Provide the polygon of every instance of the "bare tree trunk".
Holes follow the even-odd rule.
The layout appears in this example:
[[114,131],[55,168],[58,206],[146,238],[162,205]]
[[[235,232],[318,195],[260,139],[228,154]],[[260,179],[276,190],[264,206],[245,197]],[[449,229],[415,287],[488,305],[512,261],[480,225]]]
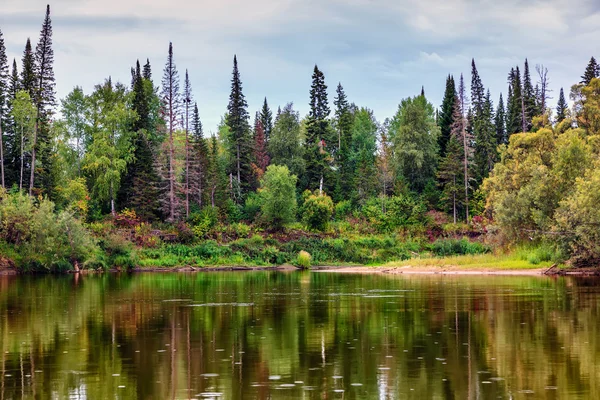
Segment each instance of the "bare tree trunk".
[[114,217],[116,214],[115,207],[114,192],[113,187],[113,183],[111,180],[110,189],[110,193],[111,201],[110,199],[111,207],[111,213]]
[[33,140],[32,153],[31,170],[30,177],[29,194],[31,197],[34,184],[35,167],[36,161],[36,151],[37,139],[39,119],[39,108],[38,110],[34,130],[34,136]]
[[21,129],[21,141],[20,162],[20,175],[19,190],[21,191],[23,187],[23,183],[24,163],[24,131],[22,126]]

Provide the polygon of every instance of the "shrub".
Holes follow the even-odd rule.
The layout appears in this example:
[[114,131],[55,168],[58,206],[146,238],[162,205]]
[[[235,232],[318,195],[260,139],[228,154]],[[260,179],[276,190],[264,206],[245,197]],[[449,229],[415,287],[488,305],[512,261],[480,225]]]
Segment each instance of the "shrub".
[[205,207],[198,213],[194,213],[190,218],[190,222],[194,225],[192,231],[196,237],[201,238],[205,238],[211,229],[212,229],[216,226],[218,222],[219,210],[217,207]]
[[312,259],[311,254],[303,250],[298,253],[297,261],[297,265],[303,269],[307,269],[311,267],[311,263]]
[[261,187],[259,191],[261,202],[261,209],[264,220],[272,227],[276,229],[281,229],[286,224],[294,221],[296,210],[296,184],[297,178],[295,175],[291,175],[287,166],[270,165],[261,180]]
[[431,250],[436,256],[441,257],[457,255],[470,255],[486,253],[490,251],[488,247],[478,242],[471,242],[465,238],[459,240],[453,239],[437,239],[431,246]]
[[348,217],[351,214],[352,210],[352,205],[351,201],[347,200],[346,200],[338,202],[335,206],[335,218],[337,221],[341,221]]
[[130,228],[134,227],[140,223],[140,220],[136,214],[135,210],[125,209],[115,215],[115,225],[122,228]]
[[332,199],[323,192],[321,195],[317,190],[313,193],[306,191],[304,195],[305,200],[302,209],[302,218],[304,222],[310,229],[318,231],[325,231],[333,214],[334,208]]
[[243,210],[243,218],[249,222],[255,221],[261,210],[261,207],[263,203],[259,194],[254,192],[251,192],[246,199]]

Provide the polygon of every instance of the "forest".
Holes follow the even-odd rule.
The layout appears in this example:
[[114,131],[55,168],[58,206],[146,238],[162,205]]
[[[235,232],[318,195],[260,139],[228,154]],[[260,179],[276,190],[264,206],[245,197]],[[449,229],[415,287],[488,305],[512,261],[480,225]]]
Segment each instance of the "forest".
[[472,59],[469,76],[447,76],[442,105],[429,103],[425,91],[399,101],[396,114],[380,122],[369,108],[354,104],[338,82],[332,101],[324,73],[315,65],[307,98],[311,111],[302,117],[291,102],[273,107],[265,97],[263,106],[252,115],[244,96],[239,63],[234,55],[230,97],[215,135],[205,135],[188,70],[178,71],[173,43],[169,43],[159,85],[151,61],[132,61],[130,82],[114,82],[109,76],[87,93],[77,86],[61,100],[56,98],[51,13],[48,5],[36,46],[27,38],[21,61],[9,60],[0,30],[0,266],[30,271],[232,265],[256,266],[290,264],[301,267],[341,264],[375,265],[420,256],[444,257],[454,255],[516,253],[528,266],[549,263],[594,267],[600,260],[600,125],[600,67],[593,56],[568,90],[569,101],[561,87],[556,107],[550,107],[549,70],[542,65],[515,65],[508,73],[506,97],[492,98]]

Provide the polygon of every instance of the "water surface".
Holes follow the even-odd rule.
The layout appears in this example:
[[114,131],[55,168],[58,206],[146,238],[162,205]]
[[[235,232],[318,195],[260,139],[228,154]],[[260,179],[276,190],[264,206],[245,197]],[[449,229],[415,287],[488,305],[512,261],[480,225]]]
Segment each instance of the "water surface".
[[600,399],[600,288],[597,280],[531,277],[342,275],[325,273],[229,272],[223,273],[16,277],[0,277],[0,399],[183,399],[196,398],[251,399]]

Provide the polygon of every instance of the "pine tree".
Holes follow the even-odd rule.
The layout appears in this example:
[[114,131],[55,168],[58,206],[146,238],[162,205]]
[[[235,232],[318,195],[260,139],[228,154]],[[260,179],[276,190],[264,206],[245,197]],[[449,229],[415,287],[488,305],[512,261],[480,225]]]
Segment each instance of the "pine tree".
[[6,53],[6,49],[3,35],[0,29],[0,184],[2,188],[6,188],[5,181],[5,175],[4,166],[5,162],[4,155],[4,134],[7,125],[5,121],[7,114],[6,102],[7,102],[9,95],[9,72],[8,59]]
[[267,102],[267,98],[265,96],[263,106],[260,113],[260,119],[262,126],[264,130],[265,139],[267,143],[270,139],[273,126],[273,122],[272,113],[269,107]]
[[456,88],[454,79],[452,75],[448,75],[446,82],[446,87],[444,96],[439,115],[438,122],[441,132],[439,139],[440,156],[444,158],[446,151],[446,146],[449,139],[450,139],[451,129],[453,122],[453,110],[456,97]]
[[169,198],[168,203],[169,219],[172,223],[176,218],[176,198],[175,193],[176,189],[175,166],[175,152],[174,137],[175,131],[179,123],[179,117],[181,106],[181,101],[179,87],[179,75],[174,60],[172,42],[169,46],[167,61],[164,69],[162,83],[162,91],[163,113],[167,124],[168,134],[168,165]]
[[532,121],[535,116],[539,115],[537,102],[536,99],[536,94],[532,84],[529,68],[528,61],[526,58],[524,66],[523,81],[523,105],[524,109],[522,110],[522,114],[525,121],[523,125],[526,128],[522,131],[526,132],[530,131],[532,127]]
[[334,195],[334,201],[340,201],[349,199],[353,190],[354,176],[354,167],[351,162],[352,129],[353,125],[352,117],[346,95],[340,82],[338,84],[334,104],[336,107],[335,113],[337,136],[338,141],[337,145],[336,160],[338,172],[337,176],[336,189]]
[[507,144],[506,125],[505,127],[506,116],[502,94],[501,92],[499,99],[498,106],[495,115],[495,120],[496,140],[498,144]]
[[480,77],[477,70],[474,59],[472,59],[472,65],[471,96],[471,104],[473,112],[475,119],[480,118],[483,113],[485,102],[485,90]]
[[587,86],[590,83],[592,79],[600,77],[600,67],[594,57],[591,57],[591,58],[582,77],[581,83]]
[[53,113],[52,109],[55,105],[55,81],[53,65],[54,61],[54,54],[52,46],[52,25],[50,15],[50,7],[48,4],[39,40],[35,52],[36,89],[33,97],[37,110],[37,118],[32,147],[32,153],[30,183],[29,193],[31,194],[34,187],[36,164],[36,157],[39,152],[41,166],[39,175],[41,188],[51,195],[54,188],[52,172],[52,152],[50,132],[50,120]]
[[562,122],[567,116],[568,109],[568,105],[565,98],[563,88],[561,88],[560,91],[559,97],[556,110],[557,114],[556,118],[557,122],[558,123]]
[[197,104],[195,102],[193,111],[192,124],[191,153],[190,160],[191,171],[190,184],[190,191],[193,201],[201,208],[204,206],[206,198],[207,177],[208,159],[209,155],[207,143],[204,137],[202,125]]
[[230,133],[229,144],[229,150],[232,157],[233,164],[229,166],[229,172],[232,177],[232,182],[234,183],[233,194],[235,201],[239,204],[243,202],[245,196],[252,187],[252,179],[253,177],[251,163],[252,142],[250,132],[249,122],[248,106],[244,95],[236,56],[234,56],[231,86],[226,123],[229,128]]
[[317,65],[315,65],[312,77],[312,83],[310,93],[310,109],[307,122],[304,158],[306,171],[304,178],[303,188],[311,190],[323,190],[324,186],[329,188],[332,183],[327,179],[330,156],[327,152],[327,144],[330,138],[330,127],[328,119],[330,112],[327,97],[327,87],[325,84],[324,74],[319,70]]
[[189,120],[190,108],[192,101],[192,90],[191,83],[189,77],[188,70],[186,69],[185,77],[183,98],[185,110],[185,186],[184,190],[185,194],[185,202],[186,218],[190,217],[189,216],[189,204],[190,182],[190,158],[189,154],[190,152],[189,129]]

